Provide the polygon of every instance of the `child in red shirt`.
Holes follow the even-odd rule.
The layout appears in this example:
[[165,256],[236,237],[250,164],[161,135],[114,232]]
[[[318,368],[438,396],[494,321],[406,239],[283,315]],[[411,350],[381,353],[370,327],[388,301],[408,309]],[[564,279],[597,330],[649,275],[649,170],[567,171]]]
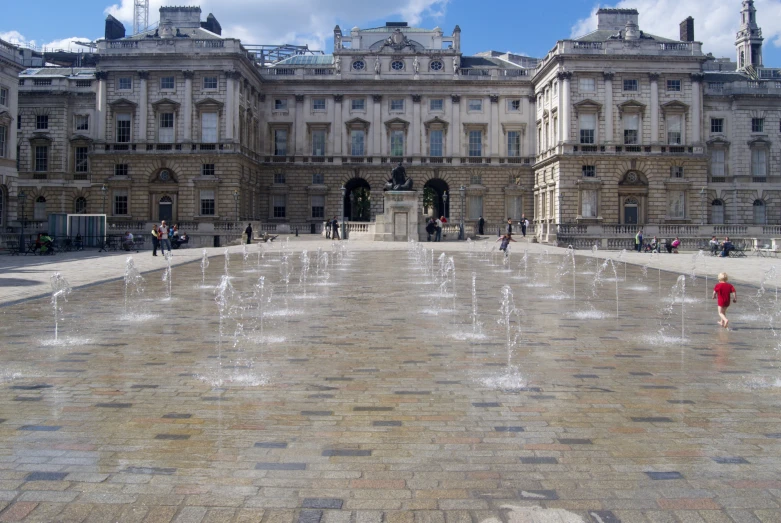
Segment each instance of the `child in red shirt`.
[[727,328],[729,321],[726,316],[726,311],[730,304],[730,299],[732,296],[732,302],[737,303],[737,299],[736,290],[734,286],[728,283],[728,275],[725,273],[720,273],[718,276],[719,283],[714,288],[712,299],[718,298],[717,304],[718,306],[718,313],[720,317],[719,325],[725,328]]

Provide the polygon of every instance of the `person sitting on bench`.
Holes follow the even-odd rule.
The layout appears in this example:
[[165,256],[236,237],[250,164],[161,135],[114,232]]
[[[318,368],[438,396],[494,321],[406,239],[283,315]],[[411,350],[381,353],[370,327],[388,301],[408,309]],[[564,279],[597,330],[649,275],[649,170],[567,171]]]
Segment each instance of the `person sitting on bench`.
[[734,244],[730,241],[728,237],[725,237],[725,239],[721,246],[722,250],[721,257],[728,257],[730,251],[735,250],[735,248]]
[[172,240],[172,247],[177,250],[182,245],[186,245],[189,241],[189,237],[183,232],[179,234],[177,230],[177,234]]
[[126,232],[123,238],[122,243],[123,248],[125,251],[129,251],[133,249],[134,247],[134,239],[133,235],[130,231],[126,231]]

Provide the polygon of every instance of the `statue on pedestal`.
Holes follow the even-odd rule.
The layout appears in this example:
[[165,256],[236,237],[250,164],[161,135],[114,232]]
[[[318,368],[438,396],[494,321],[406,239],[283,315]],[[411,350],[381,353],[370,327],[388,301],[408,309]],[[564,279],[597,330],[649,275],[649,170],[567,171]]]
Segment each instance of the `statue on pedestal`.
[[411,191],[413,186],[413,180],[406,177],[406,171],[401,162],[399,162],[397,166],[391,171],[391,178],[385,185],[384,190],[401,191]]

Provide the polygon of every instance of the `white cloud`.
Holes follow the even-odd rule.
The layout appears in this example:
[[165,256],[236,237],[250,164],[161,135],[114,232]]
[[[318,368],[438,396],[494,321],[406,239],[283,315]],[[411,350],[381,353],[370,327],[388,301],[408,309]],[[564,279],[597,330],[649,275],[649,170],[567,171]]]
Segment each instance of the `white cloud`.
[[[150,0],[149,24],[157,23],[160,5],[197,5],[201,7],[203,20],[211,11],[223,27],[223,36],[237,37],[247,44],[309,44],[310,48],[323,49],[327,38],[332,36],[333,27],[342,20],[342,30],[346,32],[352,27],[373,20],[394,17],[401,17],[411,24],[418,24],[424,16],[437,17],[443,14],[449,0],[402,0],[398,3],[385,0],[287,0],[283,2],[276,0],[206,0],[190,1]],[[105,11],[131,27],[133,22],[133,0],[123,0],[109,7]]]
[[28,39],[23,35],[17,31],[11,31],[0,33],[0,39],[20,46],[43,50],[69,50],[73,51],[86,50],[85,47],[77,45],[76,42],[88,42],[92,39],[85,37],[70,37],[52,41],[41,44],[35,40]]
[[[739,27],[741,2],[735,0],[724,2],[714,2],[710,0],[692,0],[688,2],[677,0],[621,0],[616,5],[595,7],[589,17],[576,21],[571,30],[571,37],[581,36],[597,28],[596,12],[599,7],[636,8],[640,14],[639,20],[640,30],[660,36],[675,39],[679,39],[679,23],[687,17],[692,16],[695,21],[695,39],[704,43],[704,52],[711,52],[717,56],[733,56],[735,35]],[[781,47],[781,0],[755,0],[758,24],[762,29],[766,44]]]

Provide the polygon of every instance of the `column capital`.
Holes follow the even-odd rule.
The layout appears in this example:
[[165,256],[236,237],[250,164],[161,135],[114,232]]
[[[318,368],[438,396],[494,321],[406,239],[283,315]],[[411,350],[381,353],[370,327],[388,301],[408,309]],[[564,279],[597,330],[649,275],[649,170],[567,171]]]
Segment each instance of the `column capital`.
[[459,103],[461,98],[461,96],[456,94],[452,94],[451,97],[451,101],[454,103]]
[[335,94],[334,96],[333,94],[334,101],[337,103],[342,103],[344,95],[340,94]]
[[241,74],[237,71],[231,70],[223,72],[225,73],[226,78],[231,79],[237,79],[241,77]]
[[139,78],[142,80],[148,80],[149,76],[149,71],[145,70],[139,70],[138,73]]
[[561,71],[557,73],[557,77],[559,80],[568,81],[572,78],[572,73],[568,71]]
[[648,73],[649,80],[652,82],[657,82],[660,76],[660,73],[656,72],[652,72]]
[[376,94],[374,95],[372,95],[373,102],[376,103],[380,103],[382,100],[382,95]]
[[691,78],[692,82],[702,82],[704,79],[704,75],[705,74],[697,72],[699,73],[693,73],[691,74]]
[[603,79],[606,81],[612,81],[615,75],[615,73],[611,71],[605,71],[601,74],[603,74]]
[[190,70],[184,70],[183,73],[185,79],[192,79],[194,76],[194,71]]
[[299,94],[295,95],[295,101],[298,103],[303,103],[304,101],[305,96],[303,95],[297,95]]
[[108,73],[105,71],[96,71],[95,74],[96,79],[99,80],[106,80],[108,77]]
[[490,102],[493,104],[498,104],[499,100],[499,95],[489,95]]
[[413,104],[414,103],[420,103],[422,98],[421,95],[412,95]]

